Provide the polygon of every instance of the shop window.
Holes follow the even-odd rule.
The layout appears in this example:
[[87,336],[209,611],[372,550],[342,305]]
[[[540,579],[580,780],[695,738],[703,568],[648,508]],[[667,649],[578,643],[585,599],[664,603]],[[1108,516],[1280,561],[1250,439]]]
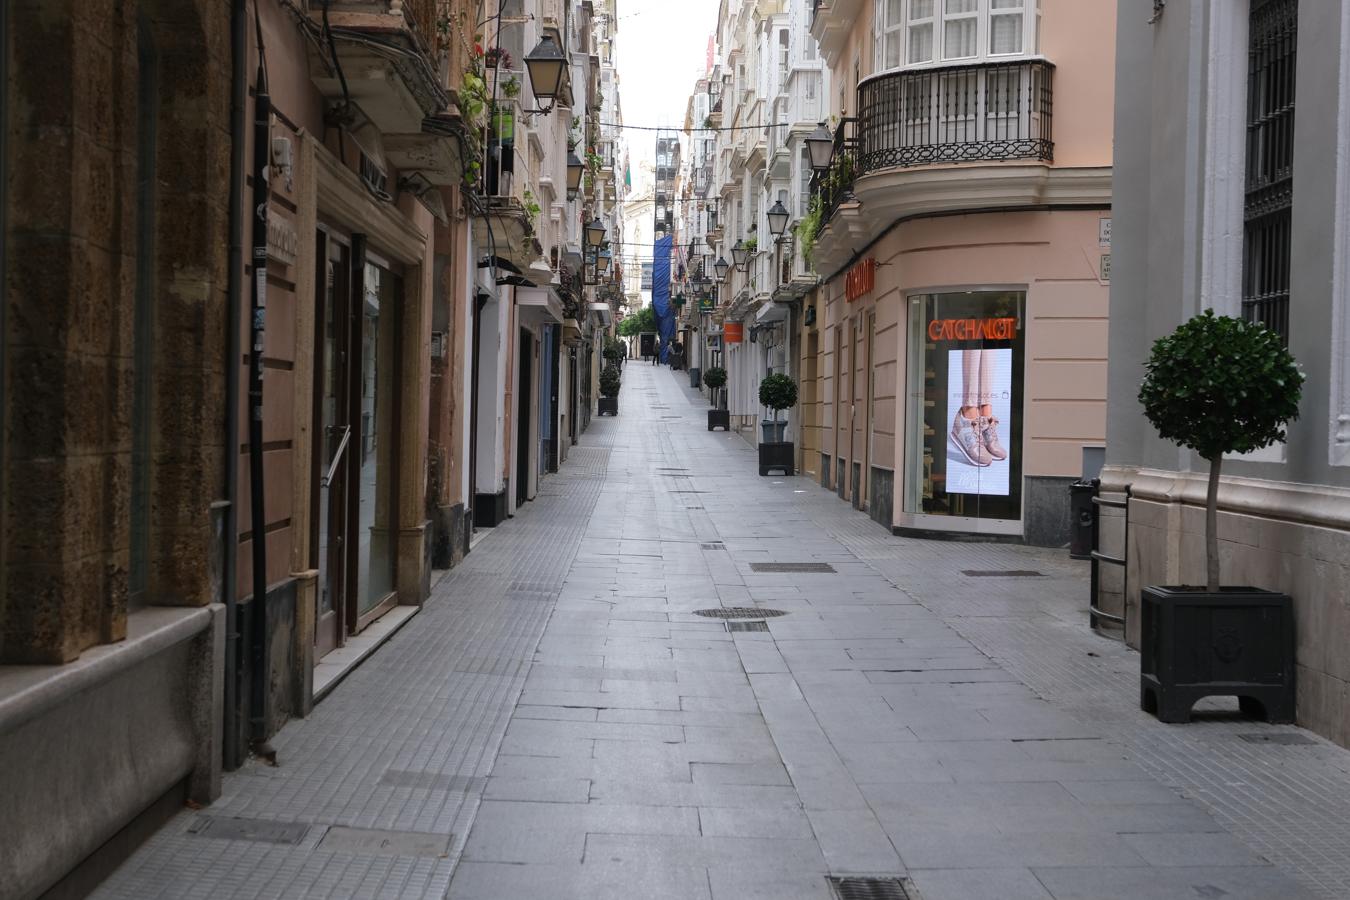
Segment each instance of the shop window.
[[911,296],[910,301],[910,351],[907,464],[906,512],[938,516],[1015,521],[1021,519],[1024,325],[1024,293],[991,291]]

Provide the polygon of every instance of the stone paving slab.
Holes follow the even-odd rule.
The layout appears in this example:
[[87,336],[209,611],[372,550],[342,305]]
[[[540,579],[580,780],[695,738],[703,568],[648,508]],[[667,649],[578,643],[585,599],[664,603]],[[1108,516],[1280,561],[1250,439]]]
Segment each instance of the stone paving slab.
[[[310,819],[316,826],[296,848],[186,837],[191,812],[174,821],[103,888],[106,897],[442,897],[470,900],[630,898],[828,900],[827,874],[907,876],[927,900],[1013,900],[1350,897],[1350,753],[1318,740],[1307,746],[1252,744],[1241,734],[1297,732],[1241,720],[1220,705],[1189,727],[1165,726],[1137,711],[1137,656],[1085,628],[1086,569],[1061,553],[1021,547],[899,539],[804,478],[759,478],[753,450],[739,436],[705,431],[702,401],[679,372],[629,366],[618,417],[595,423],[562,475],[546,480],[539,499],[484,543],[437,588],[436,598],[306,721],[286,727],[281,769],[250,769],[227,779],[226,797],[210,811]],[[324,852],[322,834],[331,826],[396,829],[447,836],[445,858]],[[692,610],[725,605],[784,609],[761,633],[733,633]],[[751,562],[823,562],[833,574],[756,573]],[[1035,569],[1037,579],[963,578],[964,569]],[[461,792],[421,790],[418,785],[456,786]]]

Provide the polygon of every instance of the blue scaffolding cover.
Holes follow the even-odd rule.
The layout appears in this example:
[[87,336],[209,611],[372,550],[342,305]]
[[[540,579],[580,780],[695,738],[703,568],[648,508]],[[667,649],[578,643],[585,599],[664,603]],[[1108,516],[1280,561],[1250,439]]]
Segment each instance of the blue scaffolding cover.
[[671,251],[674,236],[667,235],[660,238],[655,242],[652,295],[660,342],[660,360],[667,363],[671,343],[676,329],[675,312],[672,307],[670,295]]

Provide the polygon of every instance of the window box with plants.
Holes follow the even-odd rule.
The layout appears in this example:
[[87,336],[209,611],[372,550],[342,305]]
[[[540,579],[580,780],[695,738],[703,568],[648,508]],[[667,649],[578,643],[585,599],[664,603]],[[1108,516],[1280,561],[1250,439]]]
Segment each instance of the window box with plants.
[[598,408],[597,415],[606,415],[617,416],[618,410],[618,397],[621,386],[621,373],[619,365],[610,361],[603,369],[599,377],[599,387],[601,396],[598,401]]
[[720,426],[724,431],[729,431],[729,412],[726,407],[725,395],[722,390],[727,382],[727,374],[725,368],[714,366],[706,370],[702,376],[703,383],[710,389],[710,400],[714,408],[708,410],[708,430],[711,431]]
[[779,469],[786,475],[793,476],[795,463],[795,448],[792,442],[783,441],[787,422],[780,421],[780,413],[795,406],[798,398],[797,384],[787,374],[775,373],[764,378],[759,387],[759,399],[761,404],[773,412],[773,420],[766,419],[762,421],[762,440],[759,446],[759,470],[762,477],[772,470]]
[[1276,333],[1238,318],[1216,316],[1208,309],[1154,344],[1139,393],[1146,417],[1163,438],[1191,449],[1210,464],[1205,515],[1205,585],[1148,586],[1141,595],[1141,706],[1165,722],[1187,722],[1196,701],[1209,696],[1236,696],[1243,712],[1262,715],[1271,722],[1292,722],[1295,714],[1295,637],[1292,600],[1288,595],[1253,587],[1221,585],[1217,529],[1220,471],[1225,454],[1246,454],[1285,440],[1285,424],[1297,418],[1304,376]]

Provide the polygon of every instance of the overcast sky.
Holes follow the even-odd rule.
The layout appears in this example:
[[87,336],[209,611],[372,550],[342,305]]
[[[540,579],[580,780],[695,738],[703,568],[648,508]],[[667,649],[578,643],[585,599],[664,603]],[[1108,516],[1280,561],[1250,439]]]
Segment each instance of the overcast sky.
[[[705,72],[708,40],[715,30],[719,3],[713,0],[618,0],[619,25],[616,46],[622,108],[625,124],[636,125],[683,127],[686,105],[696,80]],[[639,187],[639,160],[650,160],[654,153],[655,133],[629,130],[625,135],[633,162],[634,189]]]

